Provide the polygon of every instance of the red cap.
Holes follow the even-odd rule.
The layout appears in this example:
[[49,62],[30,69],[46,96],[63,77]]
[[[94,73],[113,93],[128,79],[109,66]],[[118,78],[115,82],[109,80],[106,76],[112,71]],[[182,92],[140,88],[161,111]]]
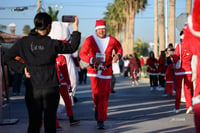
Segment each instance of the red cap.
[[95,29],[106,28],[106,25],[104,20],[102,19],[98,20],[96,20]]

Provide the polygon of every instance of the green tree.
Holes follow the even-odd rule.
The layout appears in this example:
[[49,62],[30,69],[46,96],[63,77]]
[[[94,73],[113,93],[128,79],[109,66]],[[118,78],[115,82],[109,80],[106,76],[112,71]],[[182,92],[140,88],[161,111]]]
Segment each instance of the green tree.
[[135,14],[145,9],[146,3],[147,5],[147,0],[115,0],[113,4],[108,5],[107,10],[107,11],[105,14],[106,23],[108,24],[108,32],[112,35],[114,35],[118,39],[122,32],[123,37],[123,41],[122,44],[124,52],[124,54],[131,54],[133,49],[134,37],[134,28],[135,18]]
[[4,38],[0,36],[0,44],[4,42],[5,42]]
[[0,31],[3,30],[1,31],[6,30],[7,26],[3,25],[0,24]]
[[31,29],[29,25],[24,25],[23,30],[24,35],[28,35],[30,31],[30,29]]
[[58,21],[58,16],[59,10],[53,10],[52,7],[49,6],[48,8],[49,10],[48,9],[48,14],[51,16],[53,21]]
[[148,56],[148,52],[149,44],[145,42],[144,42],[140,39],[139,38],[134,42],[134,46],[133,50],[137,52],[138,57],[142,55],[143,56]]

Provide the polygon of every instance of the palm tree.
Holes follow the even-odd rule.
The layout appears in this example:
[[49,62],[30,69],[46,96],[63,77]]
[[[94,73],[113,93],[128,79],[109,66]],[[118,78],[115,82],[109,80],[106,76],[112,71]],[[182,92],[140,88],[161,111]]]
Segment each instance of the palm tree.
[[170,0],[169,3],[169,37],[168,35],[169,39],[169,43],[173,43],[171,44],[175,45],[175,0]]
[[155,57],[158,57],[158,4],[157,0],[154,0],[154,51]]
[[2,30],[6,30],[7,26],[5,25],[1,25],[0,23],[0,32]]
[[24,35],[28,35],[30,31],[30,29],[31,29],[29,25],[25,25],[23,28],[23,31]]
[[55,12],[52,8],[52,7],[49,6],[48,8],[49,10],[48,9],[48,14],[51,16],[53,21],[58,21],[58,16],[59,10],[55,10]]
[[[113,4],[108,6],[107,8],[108,12],[104,14],[106,15],[105,18],[108,25],[110,25],[110,28],[109,26],[108,31],[114,34],[116,35],[114,36],[119,36],[120,33],[123,32],[123,44],[122,42],[123,49],[125,54],[132,54],[133,52],[134,35],[134,31],[135,15],[140,11],[145,9],[145,5],[147,4],[147,0],[115,0]],[[114,31],[109,31],[112,30]]]
[[189,13],[190,14],[192,10],[192,0],[186,0],[186,13]]
[[164,23],[164,0],[158,0],[158,9],[159,23],[159,51],[161,51],[165,49],[165,38]]
[[106,21],[107,26],[107,30],[108,34],[109,34],[116,37],[120,42],[121,38],[120,40],[121,37],[120,34],[122,30],[122,24],[124,17],[123,19],[122,8],[120,8],[121,2],[120,4],[120,0],[115,0],[115,3],[113,4],[109,4],[107,7],[107,12],[103,13],[105,14],[104,20]]
[[125,22],[125,26],[127,26],[123,29],[125,30],[124,42],[125,44],[123,45],[127,45],[127,52],[128,54],[132,54],[133,52],[134,35],[135,16],[136,14],[145,9],[146,3],[147,5],[147,0],[125,0],[124,7],[124,17],[126,18]]
[[[106,22],[107,26],[107,30],[108,34],[109,34],[116,37],[117,39],[117,40],[121,41],[122,36],[121,35],[123,34],[121,34],[123,30],[123,27],[125,19],[123,15],[124,6],[122,5],[124,5],[124,1],[122,0],[114,0],[116,1],[112,4],[109,4],[107,7],[107,12],[104,13],[105,17],[104,18]],[[124,51],[125,51],[125,47],[122,45]]]

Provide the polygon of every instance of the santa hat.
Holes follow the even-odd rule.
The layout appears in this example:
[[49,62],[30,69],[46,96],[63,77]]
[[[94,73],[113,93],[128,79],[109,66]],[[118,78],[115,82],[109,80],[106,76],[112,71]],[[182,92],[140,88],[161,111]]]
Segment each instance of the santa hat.
[[104,20],[102,19],[98,20],[96,20],[95,28],[96,30],[102,28],[106,28],[106,25]]
[[48,36],[49,36],[53,39],[60,40],[64,40],[68,41],[70,39],[71,33],[70,35],[69,24],[67,23],[65,23],[57,21],[53,21],[51,26],[51,30]]
[[200,37],[200,0],[194,0],[194,4],[193,2],[194,6],[193,4],[192,16],[189,16],[188,21],[189,27],[191,31],[193,34],[194,35]]

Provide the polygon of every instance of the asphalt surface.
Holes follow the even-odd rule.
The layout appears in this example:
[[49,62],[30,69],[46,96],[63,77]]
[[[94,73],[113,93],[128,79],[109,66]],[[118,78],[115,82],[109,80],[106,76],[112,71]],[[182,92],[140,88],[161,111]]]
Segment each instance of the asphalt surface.
[[[69,126],[69,121],[67,116],[59,120],[62,130],[56,132],[61,133],[194,133],[195,131],[193,116],[193,114],[186,114],[185,103],[181,103],[181,112],[177,114],[173,113],[172,111],[174,107],[175,96],[171,97],[162,97],[163,91],[150,91],[148,79],[141,79],[138,86],[131,87],[131,83],[130,78],[116,75],[116,80],[115,89],[116,93],[111,93],[109,100],[108,115],[107,121],[105,121],[105,129],[101,130],[97,129],[96,122],[94,118],[94,111],[92,98],[91,93],[90,83],[88,79],[87,84],[78,85],[76,96],[78,98],[78,102],[73,106],[74,118],[80,120],[80,124],[73,126]],[[10,100],[9,105],[3,108],[3,121],[19,120],[18,122],[11,124],[0,125],[0,133],[26,133],[28,124],[28,116],[26,108],[23,93],[24,95],[24,89],[22,89],[22,96],[10,96]],[[41,129],[41,133],[44,133],[44,129]]]

